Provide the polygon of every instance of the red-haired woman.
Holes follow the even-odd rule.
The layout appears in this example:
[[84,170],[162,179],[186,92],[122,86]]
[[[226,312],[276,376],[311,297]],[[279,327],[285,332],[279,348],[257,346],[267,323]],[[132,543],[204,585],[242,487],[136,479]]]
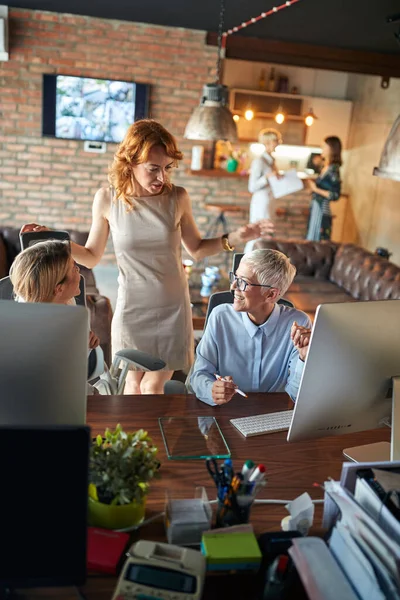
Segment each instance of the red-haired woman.
[[[196,261],[272,232],[273,227],[269,219],[242,227],[222,238],[202,239],[193,217],[190,199],[185,189],[171,184],[169,178],[171,172],[182,158],[174,138],[161,124],[146,118],[131,125],[116,153],[109,174],[110,187],[100,189],[95,195],[93,206],[93,221],[85,247],[71,243],[72,256],[77,262],[91,268],[99,262],[104,252],[110,229],[119,270],[117,303],[112,325],[112,345],[114,353],[123,348],[135,348],[161,358],[167,365],[165,370],[154,372],[130,371],[125,386],[125,394],[162,393],[164,384],[172,375],[174,370],[188,370],[193,362],[193,342],[192,319],[188,286],[181,259],[181,243]],[[21,231],[40,231],[42,226],[28,223]]]

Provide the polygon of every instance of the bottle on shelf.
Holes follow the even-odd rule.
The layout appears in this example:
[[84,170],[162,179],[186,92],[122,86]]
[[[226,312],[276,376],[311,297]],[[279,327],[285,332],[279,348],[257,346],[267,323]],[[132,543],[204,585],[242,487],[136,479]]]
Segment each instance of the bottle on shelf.
[[265,70],[266,69],[262,69],[261,72],[259,80],[259,90],[261,91],[265,91],[266,87]]
[[273,92],[275,91],[276,87],[275,69],[273,68],[271,68],[271,70],[268,82],[268,91]]

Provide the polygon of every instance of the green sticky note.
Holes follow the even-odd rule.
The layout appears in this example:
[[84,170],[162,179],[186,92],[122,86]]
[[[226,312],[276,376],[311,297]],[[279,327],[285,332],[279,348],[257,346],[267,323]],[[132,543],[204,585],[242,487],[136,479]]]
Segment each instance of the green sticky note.
[[206,556],[208,564],[221,564],[230,563],[228,564],[253,563],[258,564],[261,560],[262,556],[254,533],[249,533],[215,534],[204,534],[202,538],[202,553]]

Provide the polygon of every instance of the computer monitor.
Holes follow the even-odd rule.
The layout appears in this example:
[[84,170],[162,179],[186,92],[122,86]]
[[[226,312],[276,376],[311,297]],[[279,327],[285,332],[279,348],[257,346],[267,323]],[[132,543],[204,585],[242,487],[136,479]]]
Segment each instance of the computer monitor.
[[89,315],[86,308],[81,306],[68,306],[52,304],[21,303],[10,301],[0,301],[0,425],[53,425],[57,424],[70,425],[84,424],[86,420],[86,388],[88,345]]
[[4,591],[27,587],[82,585],[86,577],[86,556],[88,465],[90,441],[90,429],[85,426],[66,426],[38,427],[0,426],[0,457],[2,489],[0,496],[1,531],[0,596],[10,598]]
[[318,307],[302,378],[288,435],[288,442],[312,438],[336,435],[382,427],[385,421],[391,418],[391,444],[386,442],[344,450],[345,456],[358,462],[380,460],[400,460],[400,300],[388,300],[350,303],[325,304]]

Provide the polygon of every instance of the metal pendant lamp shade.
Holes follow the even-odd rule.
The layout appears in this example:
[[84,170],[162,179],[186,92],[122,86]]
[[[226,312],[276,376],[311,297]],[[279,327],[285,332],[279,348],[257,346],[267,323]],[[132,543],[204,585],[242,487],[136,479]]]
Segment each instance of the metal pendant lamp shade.
[[200,104],[193,112],[189,120],[185,130],[184,137],[191,140],[211,141],[228,140],[232,142],[236,142],[238,138],[236,125],[232,114],[227,106],[228,90],[227,86],[217,83],[213,84],[206,84],[203,88],[203,92]]
[[383,178],[400,181],[400,115],[399,115],[392,127],[382,152],[379,164],[379,167],[375,167],[373,173],[376,176]]

